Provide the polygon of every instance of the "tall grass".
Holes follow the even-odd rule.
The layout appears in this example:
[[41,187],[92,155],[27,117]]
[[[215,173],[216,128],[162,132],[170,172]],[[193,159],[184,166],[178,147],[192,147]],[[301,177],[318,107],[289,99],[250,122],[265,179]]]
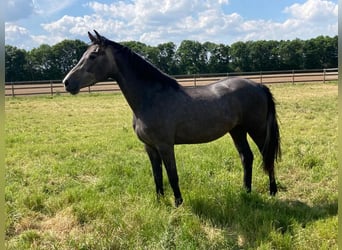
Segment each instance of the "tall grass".
[[337,83],[325,84],[272,85],[271,89],[276,99],[282,139],[283,157],[276,167],[280,193],[274,198],[268,196],[268,179],[262,170],[260,156],[251,142],[255,156],[253,175],[253,192],[247,195],[242,188],[242,167],[231,139],[227,136],[208,144],[176,146],[176,154],[180,183],[185,203],[179,208],[174,208],[172,191],[165,176],[164,181],[166,196],[157,202],[150,164],[141,144],[131,128],[131,112],[122,95],[112,94],[46,97],[6,98],[6,187],[5,194],[7,215],[6,224],[6,245],[8,249],[337,249]]

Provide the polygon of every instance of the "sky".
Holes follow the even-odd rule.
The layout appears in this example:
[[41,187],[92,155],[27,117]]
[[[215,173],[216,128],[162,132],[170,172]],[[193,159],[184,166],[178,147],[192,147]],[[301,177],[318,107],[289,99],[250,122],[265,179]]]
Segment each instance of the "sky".
[[314,38],[320,35],[335,36],[338,32],[338,0],[180,0],[88,0],[7,0],[5,10],[5,44],[28,50],[38,47],[42,44],[53,45],[65,39],[79,39],[88,43],[87,31],[97,30],[101,34],[113,41],[139,41],[152,46],[167,42],[173,42],[178,45],[184,40],[195,40],[201,42],[207,41],[229,45],[237,41],[260,40],[278,40],[307,39]]

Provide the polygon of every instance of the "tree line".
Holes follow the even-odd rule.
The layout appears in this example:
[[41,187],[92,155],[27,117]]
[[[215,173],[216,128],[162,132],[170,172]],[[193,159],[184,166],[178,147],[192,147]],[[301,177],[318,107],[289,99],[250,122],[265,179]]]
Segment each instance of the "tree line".
[[[338,68],[338,37],[319,36],[313,39],[305,40],[297,39],[293,40],[269,41],[256,41],[238,42],[228,45],[209,42],[202,43],[190,40],[183,40],[178,47],[172,42],[163,43],[156,46],[150,46],[140,42],[132,41],[122,43],[148,60],[162,71],[172,75],[212,73],[246,72],[265,71],[292,70],[311,69]],[[78,40],[65,40],[52,46],[44,44],[38,47],[28,51],[9,45],[5,45],[5,82],[16,81],[61,80],[78,61],[88,46],[85,42]]]

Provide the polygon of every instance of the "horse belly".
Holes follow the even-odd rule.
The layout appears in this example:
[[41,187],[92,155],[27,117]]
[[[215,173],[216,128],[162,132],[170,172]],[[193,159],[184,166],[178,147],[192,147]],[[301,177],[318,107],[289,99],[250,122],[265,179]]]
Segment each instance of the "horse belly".
[[193,122],[193,121],[188,123],[179,125],[177,128],[175,136],[175,144],[189,144],[204,143],[212,141],[217,139],[223,136],[233,128],[233,123],[228,122],[219,122],[201,121]]

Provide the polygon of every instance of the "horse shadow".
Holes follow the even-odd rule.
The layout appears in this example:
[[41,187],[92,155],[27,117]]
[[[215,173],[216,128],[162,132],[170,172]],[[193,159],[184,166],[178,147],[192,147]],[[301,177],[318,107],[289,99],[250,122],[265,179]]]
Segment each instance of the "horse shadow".
[[241,193],[222,195],[218,198],[198,197],[190,200],[190,207],[194,213],[198,215],[203,220],[218,228],[223,229],[231,237],[235,240],[236,248],[247,247],[257,247],[260,243],[265,241],[269,236],[273,232],[292,235],[295,227],[300,227],[304,229],[308,224],[318,220],[336,216],[338,212],[338,203],[337,199],[332,201],[321,202],[318,204],[309,205],[303,202],[296,200],[282,200],[272,197],[267,197],[254,193],[248,194],[244,192],[239,192]]

